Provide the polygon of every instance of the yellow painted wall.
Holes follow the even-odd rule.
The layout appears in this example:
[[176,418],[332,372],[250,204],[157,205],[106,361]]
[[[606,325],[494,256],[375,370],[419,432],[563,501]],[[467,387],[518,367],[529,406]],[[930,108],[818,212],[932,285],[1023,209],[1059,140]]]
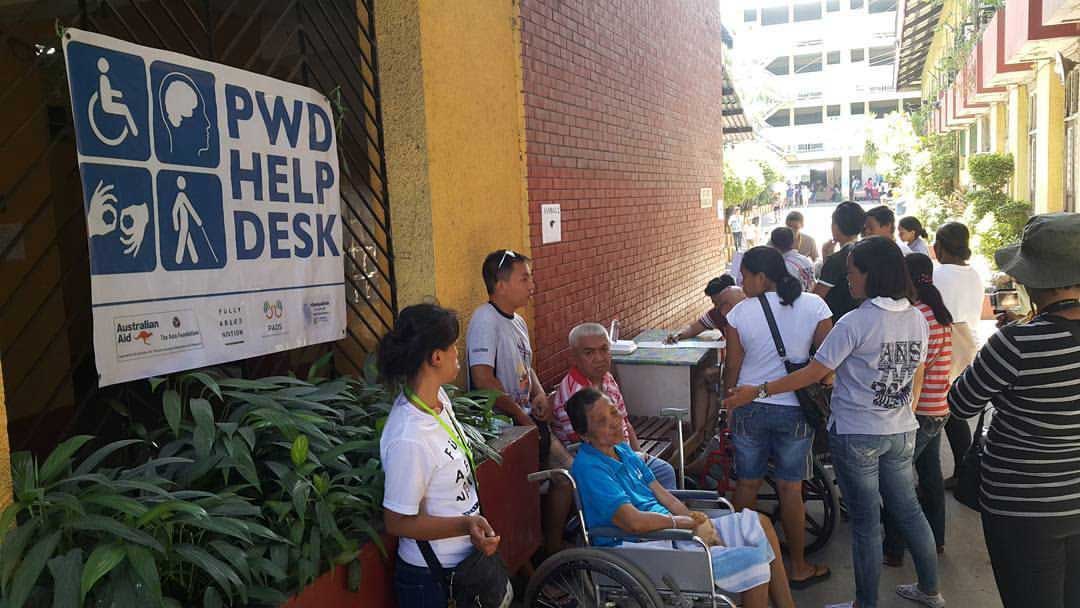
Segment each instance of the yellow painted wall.
[[961,16],[960,5],[962,0],[944,0],[944,5],[940,14],[939,19],[923,68],[921,84],[921,91],[924,98],[929,97],[933,81],[931,73],[944,53],[951,45],[953,38],[952,29],[946,25],[954,26]]
[[1028,91],[1026,86],[1019,85],[1009,87],[1009,94],[1007,110],[1008,146],[1007,152],[1013,155],[1015,170],[1014,175],[1010,188],[1010,196],[1016,200],[1028,200],[1028,156],[1029,152],[1028,139]]
[[435,288],[440,302],[466,313],[488,299],[479,270],[485,255],[503,247],[528,254],[528,211],[523,189],[524,129],[519,78],[521,53],[514,25],[519,13],[516,3],[485,0],[425,0],[421,4],[421,33],[435,263]]
[[1001,154],[1007,152],[1006,147],[1008,136],[1008,108],[1006,103],[1002,102],[996,102],[991,105],[989,117],[990,125],[990,151],[994,153]]
[[1036,118],[1038,135],[1036,155],[1036,179],[1037,186],[1034,207],[1036,213],[1058,212],[1064,210],[1064,190],[1065,132],[1064,121],[1065,97],[1064,86],[1054,70],[1054,62],[1044,61],[1037,66],[1035,86],[1038,109]]
[[488,299],[479,269],[486,254],[501,247],[529,253],[527,194],[525,185],[524,112],[521,94],[520,38],[518,29],[519,3],[484,0],[401,0],[375,3],[389,187],[399,308],[435,297],[441,305],[459,310],[464,327],[472,310]]

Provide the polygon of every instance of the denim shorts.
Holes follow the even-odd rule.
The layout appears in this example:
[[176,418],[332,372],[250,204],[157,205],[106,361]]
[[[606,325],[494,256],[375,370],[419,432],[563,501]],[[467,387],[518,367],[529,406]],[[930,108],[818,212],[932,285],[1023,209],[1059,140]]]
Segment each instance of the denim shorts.
[[772,478],[785,481],[801,481],[810,478],[812,470],[811,450],[815,431],[806,421],[800,407],[753,402],[734,410],[731,419],[732,440],[735,448],[734,458],[736,474],[741,479],[763,479],[769,471],[769,462],[773,465]]

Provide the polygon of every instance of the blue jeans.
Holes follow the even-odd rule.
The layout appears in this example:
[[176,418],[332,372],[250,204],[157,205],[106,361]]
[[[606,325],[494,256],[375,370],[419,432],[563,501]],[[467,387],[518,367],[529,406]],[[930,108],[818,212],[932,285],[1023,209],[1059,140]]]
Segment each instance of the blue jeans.
[[[920,427],[917,432],[913,457],[918,478],[919,499],[924,513],[931,528],[937,546],[945,546],[945,522],[946,508],[945,493],[940,455],[942,430],[949,418],[948,416],[934,417],[917,415]],[[899,534],[892,518],[886,509],[883,521],[885,528],[884,553],[889,556],[902,557],[905,547],[903,539]]]
[[412,608],[446,608],[447,600],[444,590],[433,577],[428,568],[416,566],[406,563],[399,556],[396,560],[394,575],[394,586],[398,606]]
[[926,593],[938,593],[937,560],[933,535],[916,497],[912,464],[916,431],[886,435],[838,434],[833,429],[828,439],[836,474],[850,515],[852,526],[852,556],[856,582],[856,598],[859,608],[876,608],[881,566],[881,504],[882,500],[896,523],[897,529],[908,545],[914,561],[920,589]]
[[770,458],[773,465],[772,478],[785,481],[802,481],[809,478],[812,470],[810,455],[814,437],[814,429],[808,424],[800,407],[753,402],[734,410],[731,420],[732,438],[734,446],[735,472],[741,480],[761,480],[767,475]]

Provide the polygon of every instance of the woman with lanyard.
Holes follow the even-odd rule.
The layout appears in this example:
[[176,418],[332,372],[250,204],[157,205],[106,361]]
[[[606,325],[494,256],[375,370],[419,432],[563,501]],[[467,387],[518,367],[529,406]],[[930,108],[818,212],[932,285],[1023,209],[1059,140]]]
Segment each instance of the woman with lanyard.
[[[419,304],[402,309],[393,330],[380,341],[376,360],[382,380],[403,385],[403,390],[394,403],[381,436],[380,454],[385,474],[383,507],[386,531],[400,538],[394,580],[398,605],[419,608],[445,608],[449,603],[444,583],[434,575],[424,554],[426,542],[443,570],[450,572],[476,551],[488,556],[495,554],[500,538],[481,514],[474,477],[472,453],[453,414],[451,401],[441,385],[454,381],[460,368],[456,343],[461,329],[455,313],[431,304]],[[507,583],[502,605],[508,605],[513,592]]]
[[982,347],[971,366],[956,380],[947,397],[952,415],[970,419],[993,406],[992,420],[984,439],[980,468],[982,527],[999,593],[1005,608],[1060,608],[1080,606],[1080,381],[1080,215],[1073,213],[1036,214],[1027,223],[1020,243],[995,252],[995,261],[1029,296],[1036,315],[1029,320],[1002,326]]

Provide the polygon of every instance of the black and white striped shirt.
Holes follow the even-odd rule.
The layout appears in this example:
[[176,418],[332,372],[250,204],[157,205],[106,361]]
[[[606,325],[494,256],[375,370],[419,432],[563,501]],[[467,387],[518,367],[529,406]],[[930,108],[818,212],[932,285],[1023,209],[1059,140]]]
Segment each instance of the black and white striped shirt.
[[1072,332],[1080,328],[1080,322],[1056,317],[1041,316],[1026,324],[1015,324],[1003,328],[990,338],[971,365],[955,382],[948,397],[951,413],[966,418],[977,415],[989,402],[996,410],[984,442],[985,449],[982,461],[981,503],[985,511],[999,515],[1034,518],[1080,516],[1080,342]]

